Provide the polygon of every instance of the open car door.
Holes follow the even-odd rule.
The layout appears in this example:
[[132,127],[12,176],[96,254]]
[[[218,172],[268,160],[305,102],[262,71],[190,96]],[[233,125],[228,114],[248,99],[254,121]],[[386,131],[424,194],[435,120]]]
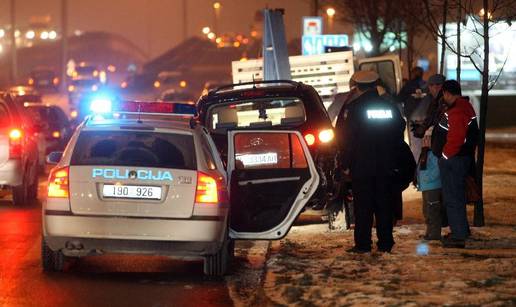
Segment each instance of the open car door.
[[228,163],[227,167],[231,207],[230,212],[230,237],[237,239],[279,239],[285,236],[293,223],[305,205],[317,189],[319,182],[319,176],[307,146],[301,134],[297,131],[248,130],[244,131],[228,131]]
[[358,70],[368,71],[371,70],[377,72],[384,84],[389,90],[389,94],[394,95],[398,94],[400,92],[402,85],[402,73],[400,61],[398,56],[392,55],[388,55],[384,56],[360,59],[358,62]]

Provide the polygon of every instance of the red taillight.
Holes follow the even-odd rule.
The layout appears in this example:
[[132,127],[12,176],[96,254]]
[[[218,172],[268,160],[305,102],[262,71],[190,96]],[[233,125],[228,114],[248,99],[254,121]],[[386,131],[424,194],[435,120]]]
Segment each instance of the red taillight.
[[304,136],[305,140],[307,144],[307,145],[311,146],[315,144],[316,139],[314,135],[310,133],[309,133],[305,135]]
[[212,177],[201,172],[198,172],[196,193],[195,202],[198,203],[216,204],[219,202],[217,180]]
[[9,133],[9,157],[12,159],[20,158],[22,153],[22,140],[23,132],[19,129],[14,128],[16,129],[12,129]]
[[68,166],[63,168],[55,168],[51,170],[48,181],[48,192],[47,196],[54,198],[69,198],[69,170]]

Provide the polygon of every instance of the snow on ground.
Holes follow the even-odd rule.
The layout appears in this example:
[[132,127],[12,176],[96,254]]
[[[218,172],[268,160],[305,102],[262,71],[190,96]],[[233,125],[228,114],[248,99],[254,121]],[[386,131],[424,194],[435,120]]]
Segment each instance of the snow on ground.
[[[466,305],[514,306],[516,302],[516,148],[488,148],[486,156],[485,180],[484,184],[486,227],[472,227],[472,238],[468,240],[466,249],[443,249],[438,241],[426,244],[419,240],[424,231],[421,210],[420,194],[410,188],[404,193],[405,207],[405,220],[395,230],[395,246],[391,254],[373,252],[365,255],[349,254],[344,251],[353,245],[353,231],[329,231],[326,224],[295,225],[285,239],[273,243],[266,267],[264,290],[266,305],[332,306],[355,305]],[[473,208],[468,207],[471,222]]]

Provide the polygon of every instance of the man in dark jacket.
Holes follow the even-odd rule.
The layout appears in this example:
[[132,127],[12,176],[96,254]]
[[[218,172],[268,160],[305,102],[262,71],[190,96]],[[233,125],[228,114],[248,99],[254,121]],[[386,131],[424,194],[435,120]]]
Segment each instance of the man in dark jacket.
[[439,122],[434,128],[432,136],[432,150],[439,159],[439,166],[442,184],[443,201],[447,213],[451,234],[442,240],[444,247],[453,247],[464,248],[469,229],[466,214],[465,179],[474,161],[474,155],[478,140],[478,127],[475,112],[467,97],[462,97],[460,84],[454,80],[447,80],[443,85],[443,100],[447,105],[447,109]]
[[[422,121],[424,114],[418,114],[417,110],[422,109],[421,105],[427,95],[427,85],[423,78],[424,70],[420,67],[414,67],[411,71],[411,79],[402,88],[398,96],[399,102],[403,104],[403,111],[404,115],[412,129],[412,124]],[[411,134],[409,134],[410,146],[415,160],[419,158],[422,141]]]
[[374,217],[376,221],[376,225],[378,240],[378,251],[390,252],[394,243],[392,234],[393,224],[394,191],[396,191],[396,170],[399,164],[398,152],[403,139],[403,132],[406,124],[396,106],[380,98],[376,89],[377,73],[369,71],[358,71],[353,78],[357,83],[357,96],[339,115],[336,126],[336,132],[339,143],[339,156],[340,168],[346,173],[350,174],[353,182],[353,188],[355,223],[354,235],[355,246],[347,251],[362,253],[371,251],[371,235]]

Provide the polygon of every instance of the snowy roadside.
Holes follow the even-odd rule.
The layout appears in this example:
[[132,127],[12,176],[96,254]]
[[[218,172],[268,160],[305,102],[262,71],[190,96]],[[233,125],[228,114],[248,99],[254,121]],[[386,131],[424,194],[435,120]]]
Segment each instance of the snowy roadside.
[[[345,249],[352,246],[353,235],[351,231],[329,231],[326,224],[294,226],[286,238],[273,244],[266,266],[264,292],[267,298],[266,305],[334,306],[347,305],[427,305],[431,304],[470,305],[490,305],[495,306],[516,305],[516,188],[516,148],[505,148],[489,147],[486,154],[485,199],[486,226],[481,228],[472,227],[472,239],[468,241],[466,249],[443,249],[439,242],[422,245],[419,238],[423,233],[420,194],[410,189],[404,193],[405,206],[403,223],[394,230],[396,243],[392,254],[371,253],[364,255],[346,254]],[[471,222],[472,207],[468,207]]]

